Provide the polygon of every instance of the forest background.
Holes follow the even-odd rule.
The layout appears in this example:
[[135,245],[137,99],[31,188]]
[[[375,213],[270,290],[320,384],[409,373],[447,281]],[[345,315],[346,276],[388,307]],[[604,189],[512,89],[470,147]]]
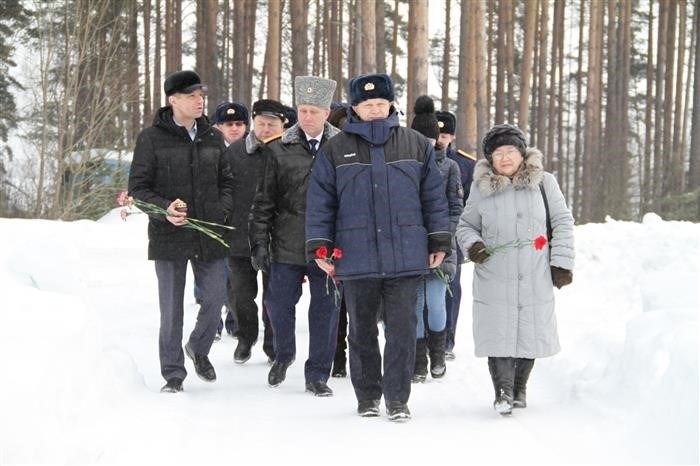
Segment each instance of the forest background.
[[555,174],[579,224],[611,218],[636,221],[649,211],[668,219],[700,221],[700,110],[700,63],[698,48],[700,21],[694,1],[680,0],[188,0],[0,0],[0,216],[57,219],[98,218],[113,207],[116,194],[125,188],[131,154],[138,131],[150,125],[155,111],[165,103],[161,82],[172,70],[195,69],[208,85],[207,114],[222,100],[237,100],[249,105],[259,98],[275,98],[293,106],[293,76],[311,74],[338,80],[335,101],[347,101],[347,79],[363,72],[386,72],[393,78],[404,124],[411,121],[413,101],[421,94],[431,94],[438,108],[457,114],[457,147],[481,157],[479,140],[493,123],[517,124],[545,155],[545,168]]

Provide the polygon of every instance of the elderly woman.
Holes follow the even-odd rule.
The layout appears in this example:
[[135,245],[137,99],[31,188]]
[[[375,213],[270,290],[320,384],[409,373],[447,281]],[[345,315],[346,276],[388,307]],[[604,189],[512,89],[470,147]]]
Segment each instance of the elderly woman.
[[[543,171],[543,156],[539,150],[526,147],[525,136],[521,130],[511,125],[496,125],[488,132],[482,142],[485,159],[477,163],[469,197],[456,231],[458,243],[474,263],[473,296],[473,329],[476,357],[488,357],[488,364],[496,395],[494,407],[499,414],[510,414],[513,408],[524,408],[526,404],[526,384],[536,358],[551,356],[560,351],[554,308],[553,286],[560,288],[571,283],[574,261],[573,218],[554,176]],[[551,237],[548,244],[535,248],[534,238],[547,235],[551,224]]]

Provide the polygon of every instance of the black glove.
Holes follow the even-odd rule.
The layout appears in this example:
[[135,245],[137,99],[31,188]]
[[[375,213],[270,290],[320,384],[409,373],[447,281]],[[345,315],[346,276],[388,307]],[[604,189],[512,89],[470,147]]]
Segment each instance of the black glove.
[[251,263],[253,268],[257,271],[261,271],[264,273],[268,273],[270,268],[270,262],[269,253],[266,245],[257,245],[253,250],[251,258]]
[[471,246],[468,251],[468,257],[471,261],[475,263],[480,264],[487,260],[490,256],[486,251],[486,247],[484,243],[480,241],[478,241]]
[[572,283],[573,277],[572,271],[561,268],[554,266],[550,266],[553,285],[560,289],[563,287]]

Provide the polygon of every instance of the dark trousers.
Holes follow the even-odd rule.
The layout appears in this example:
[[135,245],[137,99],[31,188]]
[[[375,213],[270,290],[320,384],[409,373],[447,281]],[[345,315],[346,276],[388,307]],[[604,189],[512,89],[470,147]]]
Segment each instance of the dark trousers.
[[[387,279],[367,279],[349,280],[344,282],[344,290],[349,317],[349,333],[348,338],[351,379],[358,401],[371,400],[379,400],[383,394],[386,402],[393,401],[407,402],[409,398],[414,365],[416,341],[416,312],[417,288],[419,277],[403,277]],[[383,316],[385,343],[382,377],[382,357],[379,349],[377,315]]]
[[446,293],[446,308],[447,312],[446,317],[446,350],[451,351],[454,349],[457,324],[457,322],[459,315],[462,291],[460,282],[461,274],[461,265],[465,259],[458,247],[457,252],[457,266],[455,276],[450,285],[453,297]]
[[[237,328],[237,337],[244,340],[252,345],[257,341],[259,330],[258,305],[254,302],[258,292],[257,272],[252,266],[250,257],[228,257],[228,264],[230,272],[229,277],[228,297],[231,308],[233,310]],[[268,275],[263,272],[263,309],[262,316],[264,327],[264,334],[263,349],[267,356],[274,359],[273,340],[273,333],[268,314],[265,310],[265,304],[268,286]]]
[[334,364],[339,364],[344,366],[346,362],[347,336],[348,322],[348,315],[344,295],[341,301],[339,312],[339,320],[336,343],[336,348],[334,360]]
[[305,276],[309,278],[310,300],[308,315],[309,341],[309,355],[304,368],[306,383],[328,380],[335,352],[338,321],[338,306],[335,301],[333,284],[329,282],[327,289],[326,281],[327,275],[314,263],[302,265],[271,263],[270,284],[267,300],[267,304],[274,331],[274,347],[276,355],[276,361],[290,363],[295,359],[296,353],[295,326],[295,307],[302,294],[302,284]]
[[[155,267],[158,283],[160,314],[159,353],[162,376],[167,380],[174,378],[184,379],[187,374],[184,365],[184,355],[182,347],[183,321],[183,306],[187,264],[187,260],[168,261],[164,260],[155,260]],[[223,271],[224,259],[208,261],[191,261],[195,282],[201,293],[201,304],[195,325],[187,341],[195,354],[208,355],[215,336],[217,327],[226,297],[226,285]]]

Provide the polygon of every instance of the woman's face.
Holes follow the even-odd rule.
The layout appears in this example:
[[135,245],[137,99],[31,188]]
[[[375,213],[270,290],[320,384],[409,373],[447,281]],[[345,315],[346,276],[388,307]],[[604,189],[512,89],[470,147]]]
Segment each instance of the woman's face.
[[519,150],[515,146],[509,145],[505,145],[497,148],[492,154],[492,164],[495,170],[498,174],[510,177],[516,173],[520,167],[523,161],[523,157]]

